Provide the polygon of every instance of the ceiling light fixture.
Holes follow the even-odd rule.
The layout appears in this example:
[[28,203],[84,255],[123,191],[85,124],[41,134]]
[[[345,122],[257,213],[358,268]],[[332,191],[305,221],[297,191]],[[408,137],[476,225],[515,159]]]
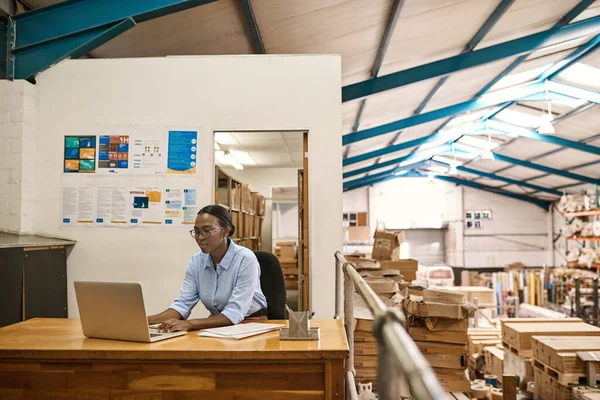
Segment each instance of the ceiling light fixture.
[[[494,160],[494,155],[490,149],[487,149],[482,152],[481,157],[482,159],[487,160]],[[486,119],[485,130],[486,128],[486,133],[488,137],[488,141],[490,145],[490,148],[492,147],[491,136],[489,132],[489,127]]]
[[228,163],[236,169],[239,170],[243,170],[244,168],[245,167],[228,152],[225,152],[223,156],[224,161]]
[[548,112],[541,115],[540,118],[542,122],[538,130],[539,134],[548,134],[552,135],[556,133],[556,131],[552,123],[553,119],[551,108],[551,100],[549,99],[548,90],[546,86],[545,92],[545,96],[547,101],[548,107]]

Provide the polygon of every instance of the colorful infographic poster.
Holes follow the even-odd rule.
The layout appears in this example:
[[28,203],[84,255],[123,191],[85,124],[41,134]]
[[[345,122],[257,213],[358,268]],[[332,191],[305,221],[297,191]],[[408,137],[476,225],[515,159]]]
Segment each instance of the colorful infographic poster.
[[195,222],[197,209],[197,205],[196,201],[197,195],[196,189],[165,189],[165,225],[193,225]]
[[166,156],[166,150],[164,142],[164,135],[153,132],[136,134],[132,141],[132,156],[131,158],[132,172],[137,174],[154,175],[163,174],[165,170]]
[[102,135],[98,137],[99,144],[98,147],[98,170],[116,173],[120,170],[127,170],[129,166],[129,136],[125,135]]
[[130,225],[163,225],[164,207],[162,200],[162,189],[153,187],[155,188],[135,188],[130,190],[130,196],[132,207],[130,221]]
[[198,132],[196,131],[169,131],[168,138],[167,172],[170,174],[176,174],[191,175],[196,173],[197,144]]
[[91,173],[95,172],[96,140],[96,136],[65,136],[64,169],[64,173]]

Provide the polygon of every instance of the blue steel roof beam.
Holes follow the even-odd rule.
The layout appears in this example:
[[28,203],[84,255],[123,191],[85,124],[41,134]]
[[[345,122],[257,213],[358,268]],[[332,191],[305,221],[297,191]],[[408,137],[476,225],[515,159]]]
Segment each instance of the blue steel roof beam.
[[344,187],[349,187],[354,186],[376,179],[386,176],[390,174],[394,174],[398,172],[410,170],[420,167],[427,164],[429,160],[420,161],[400,167],[396,167],[389,170],[384,171],[371,175],[345,182],[343,184]]
[[[560,196],[562,193],[556,190],[536,185],[502,176],[495,174],[461,166],[457,166],[456,170],[479,176],[491,179],[505,182],[519,186],[525,187],[539,191],[541,191],[555,195]],[[435,160],[432,161],[436,163],[449,168],[452,166],[447,163],[442,162]]]
[[470,52],[394,73],[343,87],[342,92],[342,98],[343,102],[354,100],[431,78],[444,76],[448,74],[534,50],[545,48],[545,44],[551,39],[549,46],[578,37],[590,35],[597,32],[600,25],[600,16],[597,16],[560,27],[553,28],[542,32]]
[[507,101],[521,99],[545,90],[544,82],[530,82],[530,83],[491,93],[480,98],[471,100],[421,114],[412,116],[393,122],[349,134],[343,135],[343,144],[345,145],[385,134],[425,123],[446,117],[490,107]]
[[374,170],[379,169],[393,165],[397,165],[401,163],[415,160],[419,161],[423,161],[429,158],[442,153],[448,151],[452,148],[450,144],[446,143],[446,144],[428,149],[409,155],[386,161],[376,165],[372,165],[368,166],[358,169],[346,172],[343,175],[343,179],[369,172]]
[[[392,35],[404,4],[404,0],[395,0],[390,10],[384,31],[374,62],[371,74],[371,78],[376,78],[378,75],[384,59]],[[366,103],[366,98],[361,101],[352,130],[354,132],[358,131],[361,121],[362,116]],[[350,146],[348,145],[345,149],[343,157],[345,159],[349,156]]]
[[[461,54],[473,51],[485,36],[496,24],[514,2],[514,0],[501,0],[499,4],[460,53]],[[420,114],[432,98],[451,75],[448,75],[441,78],[416,109],[415,114]]]
[[344,187],[343,191],[345,192],[354,190],[359,189],[363,187],[371,186],[378,183],[399,178],[412,178],[414,177],[421,178],[424,176],[418,172],[413,170],[408,172],[407,174],[399,175],[390,175],[354,186],[350,187]]
[[435,178],[441,180],[457,184],[489,192],[534,204],[542,208],[547,211],[551,203],[551,202],[542,200],[524,195],[506,191],[500,190],[499,189],[483,185],[470,181],[458,179],[453,177],[441,175],[436,175]]
[[90,51],[116,36],[137,23],[209,3],[215,0],[70,0],[9,17],[8,74],[9,79],[32,79],[35,74],[67,57],[79,57],[85,54],[84,50]]
[[577,181],[595,184],[600,184],[600,179],[590,177],[565,171],[539,164],[534,163],[527,161],[517,159],[499,154],[493,153],[496,160],[522,166],[527,168],[539,170],[547,173],[556,175],[575,180]]
[[248,26],[255,50],[256,53],[261,54],[266,54],[266,52],[255,16],[251,2],[251,0],[242,0],[241,3],[242,9],[244,13],[245,19]]

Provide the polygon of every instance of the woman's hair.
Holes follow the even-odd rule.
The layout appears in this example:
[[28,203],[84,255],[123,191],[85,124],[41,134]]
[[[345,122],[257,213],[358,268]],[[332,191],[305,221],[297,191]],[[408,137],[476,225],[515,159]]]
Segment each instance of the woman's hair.
[[230,238],[235,232],[235,227],[232,222],[231,217],[228,210],[218,205],[210,205],[202,208],[198,213],[198,215],[203,214],[208,214],[212,215],[218,219],[219,223],[222,228],[228,229]]

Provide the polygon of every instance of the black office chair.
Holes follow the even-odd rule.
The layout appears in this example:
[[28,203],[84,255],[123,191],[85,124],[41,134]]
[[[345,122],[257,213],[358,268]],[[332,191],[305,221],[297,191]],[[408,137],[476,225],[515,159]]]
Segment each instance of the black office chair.
[[266,298],[268,310],[268,319],[286,319],[285,314],[285,307],[287,294],[283,272],[278,258],[272,253],[261,251],[255,251],[261,270],[261,276],[260,278],[262,291]]

